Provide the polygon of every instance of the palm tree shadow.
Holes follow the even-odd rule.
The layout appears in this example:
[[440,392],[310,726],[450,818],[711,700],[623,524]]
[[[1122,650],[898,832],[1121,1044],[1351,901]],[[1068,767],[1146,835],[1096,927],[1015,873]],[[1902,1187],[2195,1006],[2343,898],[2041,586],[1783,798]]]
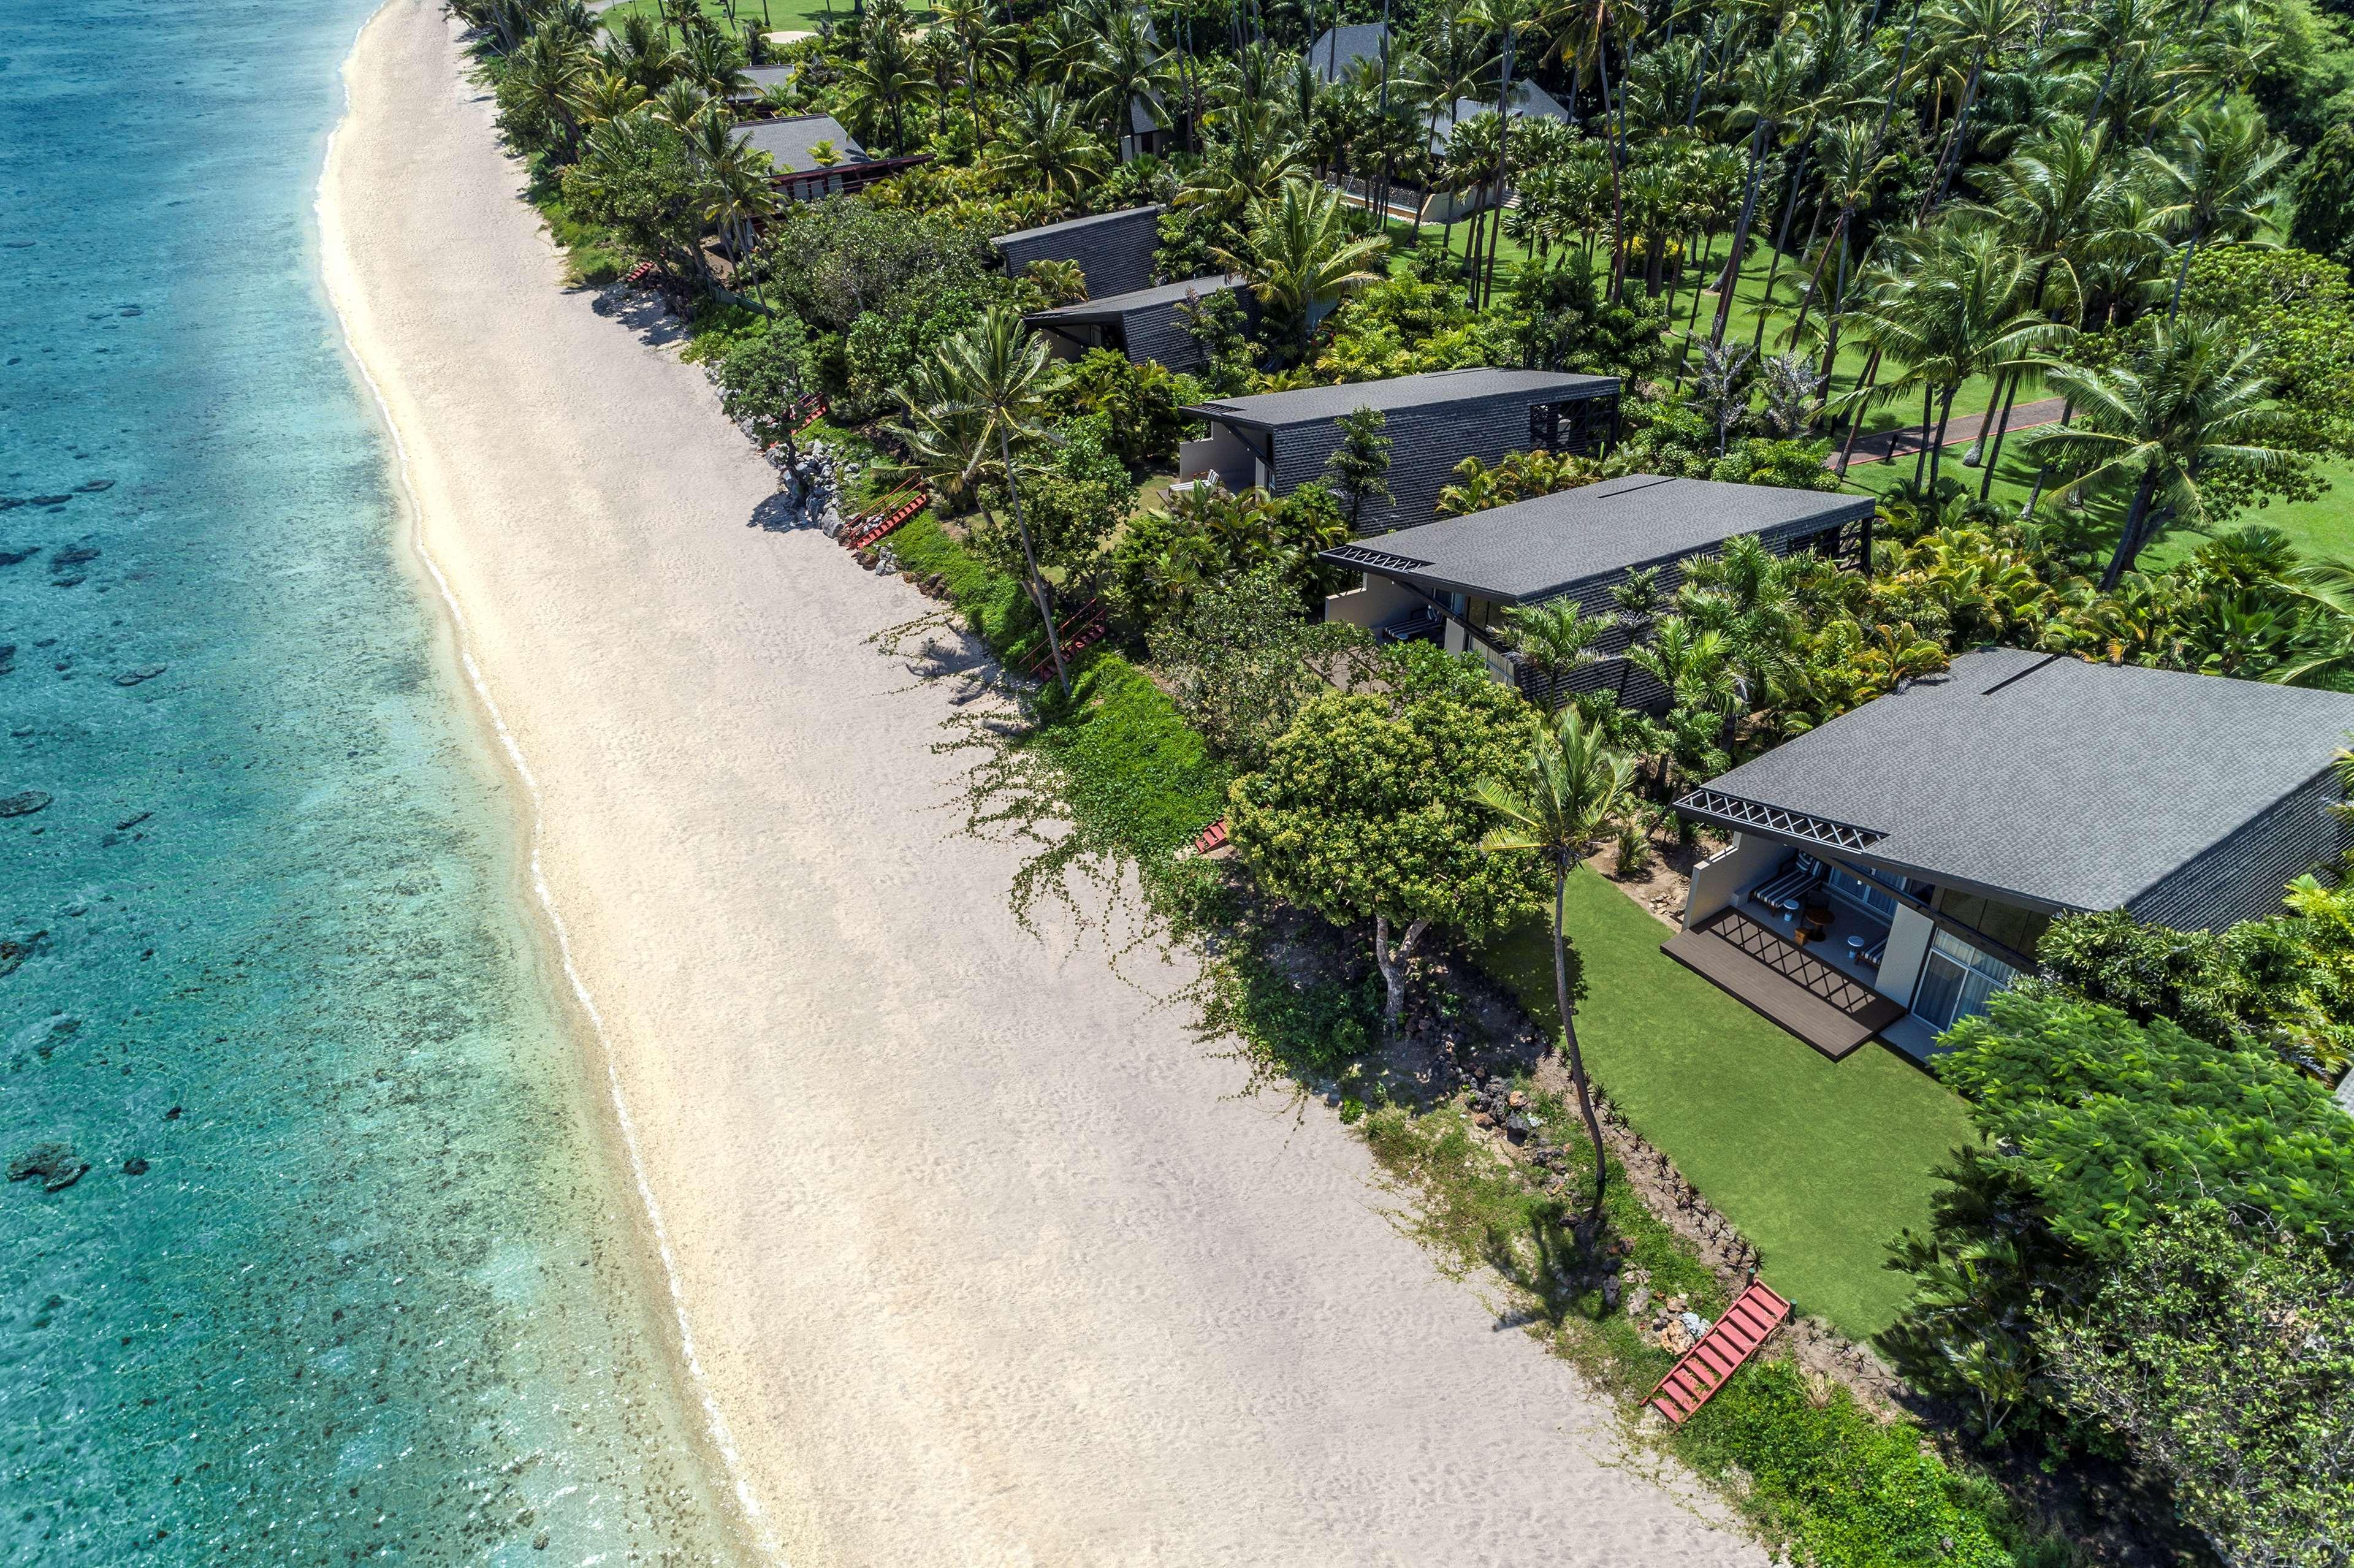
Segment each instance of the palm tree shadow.
[[1606,1224],[1590,1209],[1573,1209],[1560,1202],[1546,1202],[1531,1213],[1524,1234],[1518,1243],[1501,1229],[1490,1229],[1482,1245],[1483,1259],[1491,1270],[1521,1292],[1529,1305],[1499,1316],[1498,1330],[1543,1322],[1558,1329],[1570,1316],[1588,1317],[1582,1299],[1601,1286]]
[[610,285],[582,285],[577,291],[593,294],[591,308],[599,314],[616,321],[633,332],[642,344],[663,348],[685,342],[689,334],[685,321],[671,310],[659,291],[630,290]]

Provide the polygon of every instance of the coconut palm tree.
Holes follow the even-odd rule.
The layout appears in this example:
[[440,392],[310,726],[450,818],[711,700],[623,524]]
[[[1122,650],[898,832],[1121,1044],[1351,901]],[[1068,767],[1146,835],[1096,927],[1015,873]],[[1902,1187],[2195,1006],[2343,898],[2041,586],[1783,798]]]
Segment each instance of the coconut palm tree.
[[[1410,90],[1426,105],[1428,117],[1426,141],[1434,151],[1439,146],[1438,120],[1443,113],[1452,119],[1457,103],[1473,95],[1494,62],[1479,27],[1441,10],[1420,52],[1410,58],[1402,75]],[[1426,181],[1412,226],[1417,242],[1432,187]]]
[[2082,490],[2111,480],[2134,485],[2115,550],[2098,584],[2104,591],[2112,588],[2161,527],[2171,521],[2200,525],[2210,517],[2203,482],[2219,463],[2243,473],[2274,471],[2289,460],[2287,453],[2268,444],[2282,426],[2269,380],[2258,367],[2263,345],[2253,341],[2234,344],[2227,326],[2196,317],[2158,324],[2147,347],[2124,363],[2101,370],[2054,365],[2044,375],[2076,408],[2076,424],[2031,435],[2036,454],[2069,475],[2069,483]]
[[1475,798],[1501,820],[1482,840],[1481,850],[1490,854],[1539,854],[1553,875],[1553,940],[1557,1004],[1571,1075],[1592,1143],[1595,1164],[1594,1214],[1599,1214],[1606,1185],[1606,1155],[1577,1035],[1568,975],[1568,946],[1564,928],[1567,884],[1591,842],[1628,800],[1633,775],[1633,761],[1608,749],[1574,705],[1535,732],[1520,789],[1496,779],[1482,779],[1474,790]]
[[1547,708],[1559,706],[1559,678],[1595,660],[1594,647],[1617,622],[1612,614],[1587,615],[1575,598],[1563,597],[1535,604],[1511,607],[1504,615],[1503,640],[1543,682]]
[[694,82],[712,98],[724,101],[749,90],[750,81],[745,71],[745,58],[741,48],[734,39],[715,31],[696,31],[686,36],[680,50],[679,70],[685,79]]
[[879,16],[872,17],[861,33],[858,55],[840,69],[870,130],[887,118],[893,148],[903,151],[909,145],[906,127],[906,110],[929,92],[932,82],[910,35],[897,17]]
[[1099,138],[1085,125],[1058,86],[1034,86],[1014,100],[1013,118],[1001,127],[988,157],[1002,176],[1041,192],[1061,206],[1076,205],[1087,182],[1106,169],[1110,160]]
[[1352,234],[1339,193],[1308,180],[1288,180],[1276,201],[1257,200],[1250,209],[1247,252],[1240,257],[1221,249],[1211,253],[1219,266],[1249,278],[1254,292],[1277,323],[1291,332],[1297,355],[1304,358],[1318,325],[1347,296],[1381,280],[1374,267],[1386,247],[1384,238]]
[[1906,365],[1905,374],[1882,389],[1893,397],[1918,387],[1924,396],[1925,423],[1934,426],[1926,443],[1927,485],[1935,493],[1952,405],[1963,384],[1974,376],[2008,370],[2025,362],[2027,355],[2062,335],[2062,330],[2028,305],[2029,273],[2023,258],[1995,228],[1982,225],[1947,224],[1934,231],[1913,257],[1895,291],[1872,304],[1872,338],[1877,347]]
[[1755,213],[1768,148],[1778,127],[1799,108],[1809,69],[1803,41],[1786,34],[1768,48],[1744,59],[1736,73],[1743,95],[1732,116],[1734,122],[1747,122],[1752,127],[1746,188],[1733,236],[1710,342],[1721,347],[1727,327]]
[[2176,316],[2190,263],[2201,242],[2211,238],[2236,238],[2252,232],[2278,202],[2284,172],[2295,150],[2269,134],[2261,111],[2247,99],[2233,96],[2195,110],[2178,125],[2164,154],[2145,154],[2143,164],[2160,201],[2156,217],[2178,227],[2184,235],[2182,257],[2174,285],[2168,320]]
[[590,52],[570,35],[545,26],[529,35],[507,58],[507,78],[515,87],[521,105],[540,120],[554,124],[561,134],[560,154],[565,162],[576,156],[582,125],[577,106],[592,86],[594,59]]
[[949,339],[939,350],[936,379],[904,398],[919,426],[928,426],[962,452],[966,475],[975,476],[993,447],[1026,566],[1027,586],[1043,621],[1060,687],[1067,695],[1070,681],[1056,630],[1052,592],[1040,571],[1020,501],[1015,450],[1045,439],[1043,418],[1046,401],[1066,373],[1040,338],[1023,327],[1019,311],[999,303],[976,325]]
[[1929,21],[1938,51],[1955,61],[1966,57],[1970,61],[1956,98],[1956,111],[1952,131],[1939,154],[1917,217],[1924,218],[1943,197],[1960,157],[1970,113],[1977,101],[1988,63],[2019,38],[2039,17],[2031,0],[1945,0],[1929,12]]
[[1167,52],[1158,42],[1150,18],[1141,12],[1123,6],[1112,14],[1105,29],[1092,39],[1091,49],[1077,62],[1076,76],[1094,89],[1087,110],[1099,121],[1115,147],[1129,133],[1132,111],[1140,105],[1150,111],[1162,104],[1174,81]]
[[658,19],[640,11],[624,15],[618,27],[610,32],[601,52],[607,67],[627,78],[648,98],[658,91],[676,72],[679,58]]

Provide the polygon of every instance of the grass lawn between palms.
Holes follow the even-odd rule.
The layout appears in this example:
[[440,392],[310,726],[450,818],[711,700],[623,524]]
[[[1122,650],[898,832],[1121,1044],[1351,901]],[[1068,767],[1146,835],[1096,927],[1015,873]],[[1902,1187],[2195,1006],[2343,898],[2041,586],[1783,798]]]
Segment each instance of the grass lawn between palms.
[[[2274,503],[2243,511],[2224,525],[2224,532],[2259,524],[2281,530],[2300,553],[2309,557],[2354,560],[2354,463],[2324,467],[2331,487],[2313,501]],[[2016,514],[2031,493],[2035,472],[2023,431],[2014,429],[2005,442],[1988,498]],[[1895,462],[1851,465],[1848,476],[1849,488],[1880,495],[1914,474],[1916,459],[1909,452]],[[2195,551],[2207,536],[2188,529],[2175,529],[2142,553],[2141,567],[2154,571],[2177,564]],[[1957,479],[1976,491],[1985,471],[1961,465],[1969,445],[1958,442],[1945,450],[1940,477]],[[2096,514],[2110,520],[2112,536],[2123,515],[2124,494],[2115,491],[2095,500]]]
[[[732,34],[740,21],[757,21],[764,31],[814,31],[815,22],[829,16],[847,23],[853,16],[850,0],[833,0],[830,10],[826,0],[733,0],[732,18],[727,0],[697,0],[698,9]],[[599,15],[608,26],[617,26],[621,17],[637,12],[660,18],[663,8],[654,0],[620,0]]]
[[[1671,930],[1595,873],[1581,870],[1569,883],[1567,928],[1584,965],[1590,992],[1579,1010],[1580,1043],[1594,1077],[1644,1138],[1671,1157],[1689,1180],[1762,1250],[1764,1279],[1797,1305],[1859,1339],[1887,1326],[1909,1294],[1908,1281],[1883,1268],[1886,1244],[1905,1227],[1926,1228],[1935,1166],[1975,1136],[1959,1098],[1895,1053],[1875,1044],[1835,1064],[1659,951]],[[1543,1023],[1556,1024],[1548,928],[1535,923],[1489,946],[1484,960]]]

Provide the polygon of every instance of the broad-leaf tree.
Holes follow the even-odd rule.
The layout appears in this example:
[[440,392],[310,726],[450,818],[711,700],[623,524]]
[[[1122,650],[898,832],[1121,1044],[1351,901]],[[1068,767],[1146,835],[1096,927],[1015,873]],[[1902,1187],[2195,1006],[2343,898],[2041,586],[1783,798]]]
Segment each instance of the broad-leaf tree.
[[1230,790],[1229,832],[1238,855],[1264,891],[1345,927],[1370,925],[1373,956],[1385,984],[1384,1021],[1394,1034],[1405,1003],[1410,965],[1433,927],[1445,927],[1476,942],[1533,909],[1535,900],[1526,863],[1482,852],[1481,842],[1501,819],[1477,793],[1479,780],[1511,775],[1527,746],[1531,717],[1521,700],[1472,662],[1410,644],[1384,662],[1383,690],[1330,694],[1309,704],[1270,748],[1265,768],[1236,780]]

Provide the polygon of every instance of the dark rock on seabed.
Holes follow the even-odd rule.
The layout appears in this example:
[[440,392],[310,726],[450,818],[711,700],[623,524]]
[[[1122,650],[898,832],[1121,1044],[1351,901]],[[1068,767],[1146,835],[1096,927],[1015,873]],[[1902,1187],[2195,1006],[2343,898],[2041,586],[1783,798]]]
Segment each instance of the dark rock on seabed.
[[0,798],[0,818],[27,815],[39,811],[50,804],[53,798],[48,793],[36,789],[28,789]]
[[41,1179],[45,1192],[58,1192],[72,1185],[90,1169],[89,1161],[77,1159],[69,1144],[59,1142],[46,1142],[36,1146],[12,1158],[7,1168],[7,1179],[11,1183],[35,1178]]

